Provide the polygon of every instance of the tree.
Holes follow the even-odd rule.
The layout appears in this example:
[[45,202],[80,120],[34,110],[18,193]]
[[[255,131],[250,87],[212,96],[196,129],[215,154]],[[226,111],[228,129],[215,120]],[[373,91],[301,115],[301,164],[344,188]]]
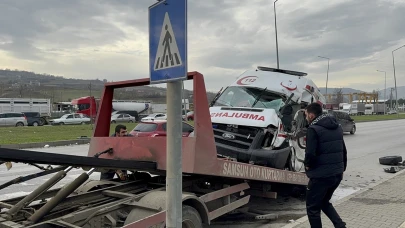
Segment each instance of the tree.
[[5,91],[4,92],[5,88],[5,84],[4,83],[0,83],[0,98],[2,96]]
[[25,89],[25,86],[23,84],[19,84],[18,90],[20,98],[24,97],[23,96],[23,93]]
[[337,104],[343,103],[344,99],[343,98],[343,93],[342,88],[335,88],[334,91],[334,103]]
[[[373,94],[377,95],[376,96],[375,98],[377,102],[380,98],[381,96],[381,92],[378,88],[377,90],[373,90],[372,93]],[[371,97],[370,99],[372,99]]]

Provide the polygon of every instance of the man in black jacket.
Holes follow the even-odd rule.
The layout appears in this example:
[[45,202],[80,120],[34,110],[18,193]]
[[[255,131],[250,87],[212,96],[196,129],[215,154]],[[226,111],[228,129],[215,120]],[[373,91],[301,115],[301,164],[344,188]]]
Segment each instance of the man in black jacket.
[[343,132],[342,128],[334,117],[327,114],[322,114],[322,106],[317,103],[312,103],[306,107],[305,115],[309,125],[307,130],[306,143],[305,163],[306,174],[309,178],[309,182],[307,188],[307,196],[306,205],[308,218],[312,228],[318,228],[322,227],[320,212],[322,210],[337,228],[345,228],[346,224],[342,220],[331,203],[329,202],[334,192],[339,185],[343,177],[343,173],[346,169],[347,163],[347,152],[343,137]]

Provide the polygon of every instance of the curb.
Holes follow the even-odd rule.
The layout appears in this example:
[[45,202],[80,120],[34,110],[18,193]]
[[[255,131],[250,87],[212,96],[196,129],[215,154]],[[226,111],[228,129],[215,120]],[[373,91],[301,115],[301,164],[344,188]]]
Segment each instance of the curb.
[[0,148],[17,149],[21,149],[38,148],[42,148],[46,146],[47,144],[50,147],[65,146],[75,144],[81,145],[79,144],[86,144],[90,142],[90,138],[82,138],[84,139],[68,140],[57,141],[43,142],[34,143],[14,144],[8,144],[0,145]]
[[[357,196],[379,185],[384,183],[401,174],[405,173],[405,169],[394,174],[390,177],[389,178],[375,183],[370,185],[365,188],[364,188],[341,199],[336,201],[333,205],[334,206],[340,205],[341,204],[351,199],[352,198]],[[305,216],[298,219],[292,223],[286,225],[280,228],[293,228],[304,223],[304,222],[308,221],[308,217],[306,216]]]

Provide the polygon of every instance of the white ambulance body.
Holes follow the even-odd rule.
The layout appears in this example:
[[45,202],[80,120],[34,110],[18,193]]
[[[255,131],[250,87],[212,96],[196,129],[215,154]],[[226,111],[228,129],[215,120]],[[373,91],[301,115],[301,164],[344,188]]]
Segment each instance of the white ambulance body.
[[217,95],[211,104],[210,110],[218,153],[221,156],[230,157],[242,162],[251,163],[282,169],[289,169],[295,171],[304,171],[302,167],[305,151],[305,122],[301,105],[317,102],[324,106],[325,99],[313,81],[307,78],[305,73],[271,68],[259,67],[257,69],[244,72],[237,80]]

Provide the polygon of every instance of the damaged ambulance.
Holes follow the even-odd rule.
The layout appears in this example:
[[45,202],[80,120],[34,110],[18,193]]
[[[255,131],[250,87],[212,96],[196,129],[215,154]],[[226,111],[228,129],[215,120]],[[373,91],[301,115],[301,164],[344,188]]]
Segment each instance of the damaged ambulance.
[[298,172],[304,172],[305,138],[306,122],[303,109],[307,103],[318,102],[324,106],[325,98],[311,79],[307,78],[307,74],[301,72],[263,67],[257,67],[257,69],[245,71],[236,81],[218,93],[211,103],[210,110],[217,150],[220,157],[227,157],[242,162],[266,166],[279,169],[285,169]]

